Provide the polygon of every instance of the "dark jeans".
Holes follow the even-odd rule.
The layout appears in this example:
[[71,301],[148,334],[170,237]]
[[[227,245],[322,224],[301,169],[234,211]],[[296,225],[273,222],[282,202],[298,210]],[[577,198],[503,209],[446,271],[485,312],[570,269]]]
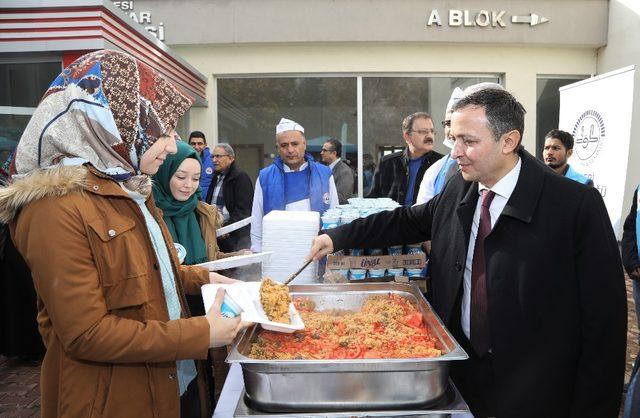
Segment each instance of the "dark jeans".
[[[634,364],[631,380],[628,386],[624,406],[624,418],[631,418],[640,416],[640,374],[638,371],[640,360],[637,358]],[[633,293],[636,310],[636,319],[640,325],[640,282],[633,279]]]

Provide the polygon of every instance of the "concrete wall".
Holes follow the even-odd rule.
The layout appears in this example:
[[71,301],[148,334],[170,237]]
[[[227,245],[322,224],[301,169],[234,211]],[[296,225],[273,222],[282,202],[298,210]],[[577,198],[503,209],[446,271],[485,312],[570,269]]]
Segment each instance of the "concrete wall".
[[636,65],[634,85],[634,102],[632,118],[630,147],[624,198],[623,217],[627,215],[629,211],[634,191],[640,182],[640,43],[638,37],[638,29],[640,25],[640,3],[636,0],[611,0],[609,11],[609,22],[608,45],[598,51],[597,64],[597,72],[600,74],[630,65]]
[[506,86],[523,104],[527,110],[524,146],[535,153],[536,87],[537,75],[590,75],[596,72],[596,50],[587,48],[564,48],[532,47],[425,44],[415,43],[345,43],[341,44],[303,44],[217,45],[172,45],[173,49],[192,65],[209,78],[208,92],[209,108],[192,108],[190,122],[192,127],[204,131],[217,142],[216,78],[222,76],[245,75],[296,75],[329,73],[358,75],[377,74],[497,74],[502,76]]
[[[606,44],[608,0],[458,0],[454,2],[448,0],[239,0],[135,0],[135,11],[152,11],[154,24],[164,22],[167,44],[214,44],[350,42],[389,42],[482,43],[554,45],[599,47]],[[536,25],[512,22],[512,16],[530,16],[532,12],[549,21]],[[466,12],[468,17],[459,21],[460,25],[449,25],[449,13]],[[434,9],[438,12],[441,24],[426,25]],[[475,18],[484,10],[491,23],[485,26],[486,17],[479,20],[479,27]]]

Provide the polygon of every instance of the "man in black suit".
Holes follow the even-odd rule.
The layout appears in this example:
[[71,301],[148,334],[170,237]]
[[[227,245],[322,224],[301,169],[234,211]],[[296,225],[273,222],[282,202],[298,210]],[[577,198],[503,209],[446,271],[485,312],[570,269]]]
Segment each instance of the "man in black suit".
[[329,231],[315,239],[310,256],[317,258],[343,248],[377,248],[432,239],[432,306],[468,353],[470,359],[452,365],[451,374],[476,417],[614,417],[618,415],[625,369],[626,295],[619,252],[606,209],[597,190],[557,175],[520,147],[524,125],[524,107],[507,91],[489,89],[474,93],[460,100],[453,108],[450,133],[455,141],[452,155],[460,166],[460,172],[449,181],[440,195],[423,205],[379,213]]

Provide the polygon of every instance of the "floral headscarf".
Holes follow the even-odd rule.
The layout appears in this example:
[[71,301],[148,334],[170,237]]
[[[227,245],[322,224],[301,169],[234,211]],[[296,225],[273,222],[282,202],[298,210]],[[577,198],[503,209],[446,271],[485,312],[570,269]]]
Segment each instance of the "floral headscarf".
[[65,68],[47,90],[20,139],[10,169],[11,175],[23,175],[39,168],[54,166],[64,159],[82,163],[89,162],[97,169],[117,179],[124,179],[139,173],[140,156],[163,134],[175,128],[178,119],[189,109],[193,100],[147,65],[124,53],[110,50],[101,50],[84,55]]

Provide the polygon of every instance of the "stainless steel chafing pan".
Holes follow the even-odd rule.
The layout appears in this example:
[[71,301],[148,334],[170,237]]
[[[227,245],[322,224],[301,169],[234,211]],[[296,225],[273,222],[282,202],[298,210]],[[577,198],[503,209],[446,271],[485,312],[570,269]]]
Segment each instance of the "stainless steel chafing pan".
[[434,358],[327,360],[261,360],[249,358],[250,348],[259,331],[258,325],[247,329],[235,342],[227,361],[231,363],[240,363],[243,370],[246,396],[253,405],[265,411],[282,412],[289,411],[378,409],[393,408],[403,409],[428,405],[437,402],[446,392],[448,381],[448,366],[450,361],[468,359],[467,355],[450,334],[417,287],[409,284],[387,283],[291,285],[290,290],[293,297],[307,297],[315,301],[317,310],[332,309],[343,309],[358,310],[365,298],[374,294],[395,293],[413,300],[420,310],[427,325],[438,339],[439,348],[444,355]]

